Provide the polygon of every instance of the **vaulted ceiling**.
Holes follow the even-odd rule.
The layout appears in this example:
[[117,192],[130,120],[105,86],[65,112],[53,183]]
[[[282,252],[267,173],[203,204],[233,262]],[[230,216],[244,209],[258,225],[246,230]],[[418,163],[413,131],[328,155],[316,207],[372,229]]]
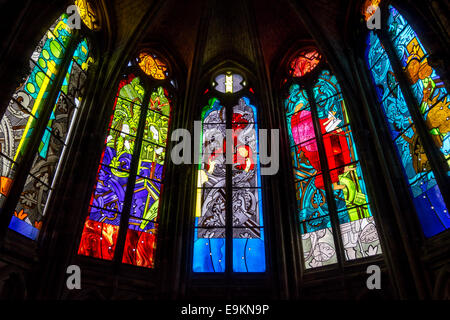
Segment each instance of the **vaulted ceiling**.
[[183,62],[187,69],[193,64],[194,52],[198,51],[200,55],[200,63],[205,66],[212,61],[229,56],[238,57],[250,63],[256,60],[260,49],[267,66],[276,58],[282,48],[289,46],[298,38],[310,38],[309,33],[292,7],[288,0],[251,0],[247,1],[235,0],[226,1],[214,0],[198,0],[190,1],[166,0],[161,3],[143,0],[123,0],[114,2],[115,28],[117,33],[116,46],[125,46],[128,38],[139,29],[139,23],[145,16],[146,11],[153,10],[154,14],[148,22],[147,27],[142,37],[142,41],[158,41],[170,49],[174,49]]

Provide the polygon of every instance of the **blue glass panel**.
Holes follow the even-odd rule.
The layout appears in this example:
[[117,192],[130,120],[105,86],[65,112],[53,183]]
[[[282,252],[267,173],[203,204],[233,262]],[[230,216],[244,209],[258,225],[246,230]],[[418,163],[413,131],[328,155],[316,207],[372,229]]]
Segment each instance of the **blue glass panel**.
[[327,205],[325,190],[321,189],[316,186],[316,180],[320,181],[319,185],[323,185],[323,180],[322,175],[318,175],[309,179],[297,182],[296,185],[296,194],[297,204],[299,212],[299,218],[301,222],[313,219],[320,217],[329,215],[328,203]]
[[430,237],[443,231],[446,229],[450,228],[450,216],[444,202],[439,188],[437,185],[433,172],[430,171],[421,175],[411,184],[411,188],[419,218],[423,228],[425,236]]
[[329,98],[341,92],[341,89],[336,77],[328,70],[325,70],[321,72],[316,83],[313,88],[314,96],[317,103],[321,101]]
[[257,229],[260,234],[260,238],[237,238],[237,236],[233,236],[233,272],[266,272],[265,256],[264,235],[264,229]]
[[216,229],[212,229],[208,230],[195,228],[194,231],[193,265],[193,272],[225,272],[225,238],[206,238],[203,236],[199,239],[198,234],[199,230],[201,230],[205,233],[209,232],[209,235],[212,236],[216,233],[223,235],[225,230]]
[[15,216],[13,216],[10,222],[9,227],[10,229],[15,231],[31,239],[32,240],[36,240],[40,230],[32,226],[28,223],[23,220],[22,220]]
[[312,220],[304,221],[306,222],[301,222],[301,233],[304,234],[313,232],[327,228],[331,228],[331,223],[330,216],[325,216],[323,217],[317,218]]
[[[373,62],[376,53],[384,57],[385,51],[376,35],[370,31],[367,43],[366,57],[383,111],[385,117],[389,126],[391,137],[393,139],[406,176],[410,185],[410,189],[419,219],[426,237],[431,237],[449,228],[449,221],[448,212],[439,189],[430,170],[430,165],[414,125],[403,96],[393,73],[389,76],[392,71],[390,60]],[[426,61],[426,52],[414,32],[407,24],[405,19],[390,5],[390,16],[388,20],[389,30],[397,55],[400,60],[411,83],[413,92],[432,135],[436,143],[445,156],[450,143],[445,133],[440,132],[443,117],[449,110],[446,104],[446,92],[440,79],[433,70],[429,70]],[[432,111],[427,111],[433,106]],[[439,82],[439,86],[434,85]],[[389,94],[385,93],[389,90]]]

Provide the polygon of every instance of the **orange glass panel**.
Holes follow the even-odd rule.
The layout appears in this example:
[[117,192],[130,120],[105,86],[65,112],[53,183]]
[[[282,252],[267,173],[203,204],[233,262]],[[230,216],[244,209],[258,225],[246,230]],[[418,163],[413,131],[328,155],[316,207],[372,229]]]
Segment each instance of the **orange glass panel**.
[[367,21],[371,18],[378,8],[381,1],[382,0],[366,0],[362,8],[362,12],[361,13],[364,17],[365,21]]
[[152,77],[157,80],[165,80],[168,74],[167,73],[168,68],[166,64],[159,59],[146,52],[143,52],[139,54],[139,65],[142,70],[148,75]]

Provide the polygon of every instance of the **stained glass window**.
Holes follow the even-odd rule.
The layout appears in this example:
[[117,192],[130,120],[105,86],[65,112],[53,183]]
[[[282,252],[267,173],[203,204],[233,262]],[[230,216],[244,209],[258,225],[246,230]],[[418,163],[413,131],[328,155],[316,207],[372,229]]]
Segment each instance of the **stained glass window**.
[[80,17],[83,22],[84,22],[85,26],[91,30],[99,30],[100,26],[98,16],[91,2],[87,0],[75,0],[75,5],[77,6]]
[[[380,32],[386,32],[390,43],[382,44],[378,32],[370,31],[367,37],[366,60],[372,79],[390,134],[403,168],[416,211],[424,233],[426,237],[430,237],[450,228],[450,216],[438,183],[435,176],[436,168],[434,168],[417,129],[418,121],[422,121],[431,136],[437,150],[439,150],[446,162],[450,164],[450,139],[448,133],[448,127],[450,112],[448,94],[441,79],[433,68],[429,65],[427,60],[429,55],[416,34],[406,20],[392,5],[384,7],[388,13],[387,25]],[[386,50],[386,45],[391,46],[394,52],[393,58],[399,63],[409,86],[410,92],[404,92],[399,84],[398,75],[394,71],[393,66]],[[414,105],[410,105],[406,102],[405,95],[411,93],[413,97],[410,101],[414,101]],[[421,118],[414,120],[412,112],[418,110]]]
[[235,73],[227,72],[228,73],[218,75],[215,79],[215,81],[213,84],[214,89],[219,92],[224,93],[236,93],[243,89],[245,86],[245,82],[244,78],[240,75]]
[[[55,187],[55,180],[58,170],[58,165],[70,138],[71,126],[78,112],[85,89],[84,85],[89,65],[93,63],[88,39],[82,37],[69,27],[67,14],[63,14],[48,30],[35,49],[29,61],[29,74],[22,81],[13,95],[0,122],[0,136],[1,152],[0,156],[1,178],[0,202],[2,206],[15,206],[9,228],[31,239],[36,240],[42,225],[48,199]],[[17,169],[25,158],[31,160],[32,166],[27,174],[18,175]],[[29,142],[37,136],[41,138],[38,146],[32,146]],[[9,195],[14,184],[21,192]],[[36,130],[42,121],[47,124],[41,131]]]
[[[298,213],[305,265],[306,269],[320,267],[337,263],[339,258],[335,241],[341,241],[346,261],[372,256],[381,253],[381,249],[369,199],[345,104],[339,84],[335,76],[328,69],[324,69],[312,79],[313,86],[308,86],[301,77],[288,83],[288,96],[285,101],[285,109],[289,141],[292,158]],[[310,52],[318,52],[310,48]],[[337,234],[342,235],[339,240]],[[340,232],[335,232],[338,227]]]
[[[148,82],[146,77],[150,76],[155,80],[161,80],[148,73],[147,65],[138,59],[137,67],[130,64],[130,72],[125,75],[119,83],[112,116],[109,123],[109,127],[97,173],[97,181],[93,191],[78,253],[82,255],[108,260],[120,257],[120,262],[141,267],[154,268],[157,233],[159,221],[160,201],[164,183],[164,167],[171,108],[171,98],[165,82]],[[124,240],[122,252],[118,252],[117,243]],[[122,231],[124,220],[127,227]]]
[[[266,271],[265,258],[264,230],[259,157],[257,109],[253,104],[251,95],[242,94],[234,99],[235,103],[224,106],[220,100],[212,97],[202,111],[202,129],[200,157],[200,162],[198,166],[198,177],[194,235],[193,266],[193,272],[210,272],[223,273],[228,271],[237,272],[262,272]],[[227,128],[231,129],[232,149],[232,158],[227,164],[226,157],[226,136]],[[220,83],[221,75],[219,75],[216,90],[222,93]],[[243,77],[236,78],[242,85]],[[232,94],[232,90],[222,92]]]
[[315,69],[321,60],[321,55],[316,49],[312,48],[302,49],[290,62],[289,65],[289,74],[294,77],[301,77]]
[[156,54],[148,52],[141,52],[138,59],[139,65],[142,70],[148,75],[157,80],[163,80],[169,76],[167,64],[160,59]]

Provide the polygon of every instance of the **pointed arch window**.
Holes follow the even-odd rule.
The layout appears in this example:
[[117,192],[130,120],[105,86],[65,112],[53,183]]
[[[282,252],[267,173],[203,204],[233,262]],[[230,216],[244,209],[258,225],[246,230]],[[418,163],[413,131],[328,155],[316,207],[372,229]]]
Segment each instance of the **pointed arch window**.
[[[237,73],[226,72],[215,77],[211,94],[207,89],[209,99],[201,114],[202,125],[201,134],[200,159],[198,167],[198,178],[194,233],[193,272],[227,273],[236,272],[266,272],[265,245],[258,138],[258,111],[252,88],[249,88],[243,76]],[[227,145],[231,150],[228,164],[226,160],[227,129],[232,142]]]
[[164,169],[166,146],[170,123],[170,115],[174,92],[168,64],[152,50],[145,50],[140,53],[136,59],[129,64],[119,83],[114,104],[114,111],[109,123],[109,127],[97,174],[97,181],[92,194],[79,248],[78,254],[106,260],[116,260],[120,262],[141,267],[154,268],[155,254],[161,197],[164,183]]
[[[72,29],[68,24],[68,14],[62,14],[47,31],[36,47],[29,61],[29,73],[23,79],[14,93],[1,119],[0,126],[0,175],[0,203],[3,214],[12,216],[9,224],[9,228],[35,241],[42,226],[48,200],[55,187],[59,164],[62,158],[71,135],[71,128],[80,107],[84,94],[88,68],[94,62],[89,37],[92,30],[87,25],[83,25],[81,30]],[[90,14],[96,22],[97,30],[101,27],[95,6],[90,5]],[[77,1],[79,12],[88,1]]]
[[435,70],[428,63],[429,54],[411,26],[395,7],[379,1],[375,4],[366,3],[362,9],[367,21],[379,7],[387,18],[380,31],[368,31],[366,46],[366,60],[381,109],[392,140],[403,169],[403,173],[408,186],[415,209],[425,237],[432,237],[450,228],[450,216],[447,208],[449,203],[448,188],[448,181],[450,157],[450,137],[449,132],[450,102],[443,82]]
[[289,76],[284,85],[287,92],[287,97],[284,102],[288,134],[292,160],[297,203],[297,213],[299,217],[305,268],[310,269],[377,255],[381,253],[381,248],[369,198],[353,136],[349,117],[339,83],[316,48],[308,47],[300,50],[288,63],[288,72]]

